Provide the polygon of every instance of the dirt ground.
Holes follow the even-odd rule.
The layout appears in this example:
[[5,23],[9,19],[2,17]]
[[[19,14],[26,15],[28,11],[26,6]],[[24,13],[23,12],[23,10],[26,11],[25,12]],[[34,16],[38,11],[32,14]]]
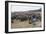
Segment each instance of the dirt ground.
[[[39,21],[29,24],[29,20],[21,22],[20,20],[16,20],[15,18],[14,23],[11,23],[11,28],[32,28],[37,27],[41,27],[41,22]],[[34,24],[35,24],[35,25],[34,26]]]

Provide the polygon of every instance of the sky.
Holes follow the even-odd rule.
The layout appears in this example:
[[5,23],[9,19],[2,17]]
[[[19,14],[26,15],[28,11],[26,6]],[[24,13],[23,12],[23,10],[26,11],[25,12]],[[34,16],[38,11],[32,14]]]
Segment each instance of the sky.
[[36,10],[41,8],[41,6],[37,6],[35,5],[36,6],[32,5],[21,4],[18,4],[10,6],[13,8],[11,8],[12,12],[21,12],[31,10]]

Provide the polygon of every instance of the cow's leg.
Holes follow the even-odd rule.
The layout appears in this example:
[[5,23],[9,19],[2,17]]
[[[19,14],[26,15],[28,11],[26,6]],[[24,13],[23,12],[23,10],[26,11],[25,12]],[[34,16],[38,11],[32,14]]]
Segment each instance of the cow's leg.
[[32,22],[30,17],[29,20],[29,24],[33,23]]
[[33,21],[29,20],[29,24],[33,23],[31,22]]
[[32,21],[30,16],[29,19],[29,24],[32,24]]
[[14,23],[13,19],[12,21],[11,19],[11,23]]

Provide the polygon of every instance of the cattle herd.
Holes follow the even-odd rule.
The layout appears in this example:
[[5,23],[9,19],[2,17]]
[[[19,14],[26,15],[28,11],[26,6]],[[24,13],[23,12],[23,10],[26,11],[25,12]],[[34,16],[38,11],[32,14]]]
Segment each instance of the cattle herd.
[[[22,22],[28,20],[29,20],[29,24],[33,23],[34,22],[39,20],[40,22],[41,20],[41,14],[32,14],[30,15],[25,15],[27,16],[23,15],[16,15],[12,17],[11,18],[11,23],[14,23],[14,19],[19,20]],[[32,20],[35,19],[37,20]]]

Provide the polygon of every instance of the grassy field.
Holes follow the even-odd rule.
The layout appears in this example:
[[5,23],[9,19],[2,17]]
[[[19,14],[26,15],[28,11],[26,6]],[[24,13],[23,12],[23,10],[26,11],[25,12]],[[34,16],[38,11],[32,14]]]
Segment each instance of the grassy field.
[[[21,22],[20,20],[16,20],[15,18],[14,23],[11,23],[11,28],[32,28],[37,27],[41,27],[41,22],[39,21],[29,24],[29,20],[28,20]],[[35,24],[35,25],[34,26],[34,24]]]

